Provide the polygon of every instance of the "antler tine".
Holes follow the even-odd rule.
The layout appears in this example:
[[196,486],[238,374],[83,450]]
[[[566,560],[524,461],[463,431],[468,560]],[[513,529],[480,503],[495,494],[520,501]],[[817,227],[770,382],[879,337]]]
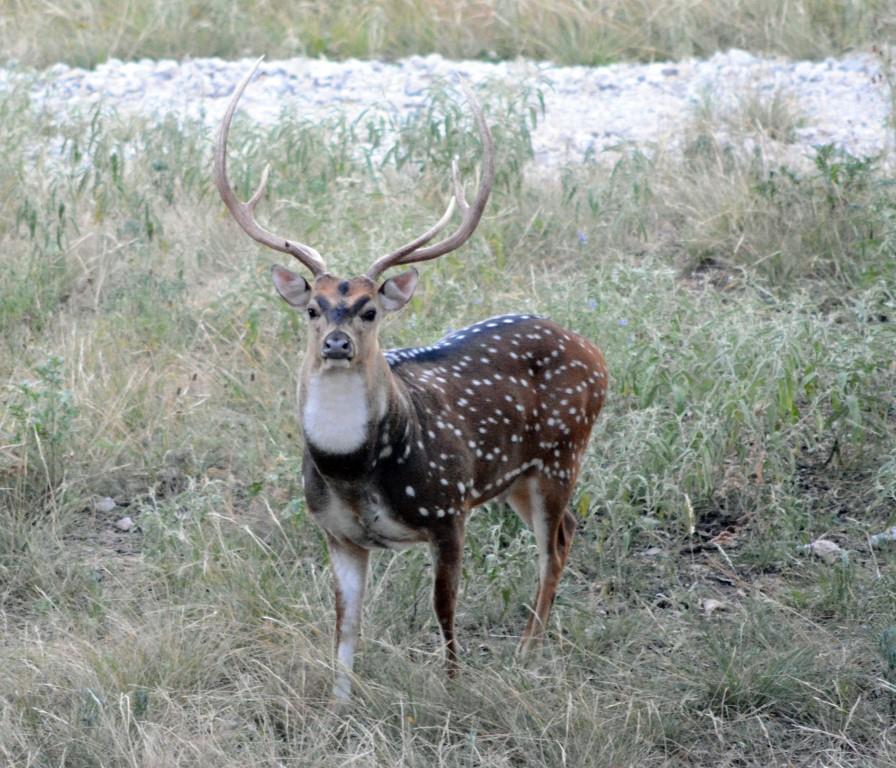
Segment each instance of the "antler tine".
[[214,155],[214,179],[221,198],[233,217],[247,234],[261,244],[278,251],[293,255],[316,276],[327,272],[325,263],[319,253],[310,246],[286,239],[267,230],[255,220],[254,211],[266,187],[271,166],[266,164],[259,186],[248,201],[244,203],[238,199],[229,182],[227,175],[227,143],[230,126],[239,100],[248,84],[255,74],[264,57],[261,57],[236,89],[225,114],[216,141]]
[[[477,196],[471,205],[467,203],[459,174],[457,158],[452,161],[453,196],[445,213],[438,223],[422,235],[390,253],[377,259],[367,272],[367,277],[375,279],[386,270],[394,266],[434,259],[462,246],[476,229],[483,213],[493,186],[495,174],[494,154],[492,138],[479,103],[467,85],[462,81],[461,86],[475,116],[483,146],[483,171]],[[461,223],[452,235],[442,241],[427,247],[422,247],[445,227],[453,214],[455,205],[460,209],[462,216]]]

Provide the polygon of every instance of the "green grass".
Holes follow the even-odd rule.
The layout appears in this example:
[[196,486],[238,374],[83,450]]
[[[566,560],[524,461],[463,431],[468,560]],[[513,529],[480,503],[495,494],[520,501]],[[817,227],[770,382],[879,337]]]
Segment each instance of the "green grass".
[[270,0],[237,3],[232,0],[134,0],[124,5],[113,0],[73,0],[63,6],[46,0],[7,0],[0,22],[0,50],[30,65],[45,66],[60,60],[87,67],[111,57],[120,58],[206,56],[326,56],[332,58],[391,58],[435,52],[451,58],[503,59],[524,56],[570,64],[596,65],[623,59],[658,60],[707,55],[732,47],[804,58],[819,58],[890,41],[896,28],[896,14],[888,0],[796,0],[784,4],[773,0],[551,0],[477,1],[365,0],[358,3]]
[[[0,763],[11,766],[542,765],[891,765],[894,759],[892,634],[896,621],[896,548],[869,549],[867,536],[896,523],[895,207],[891,177],[876,163],[825,150],[796,168],[716,142],[703,114],[679,155],[627,153],[613,165],[571,167],[552,178],[525,170],[537,92],[519,99],[494,91],[483,95],[491,120],[500,125],[500,180],[480,231],[463,250],[424,267],[416,299],[383,330],[389,345],[419,344],[495,312],[540,311],[594,339],[605,350],[613,384],[574,497],[581,530],[560,589],[545,657],[525,667],[512,654],[534,591],[537,558],[532,538],[508,511],[494,504],[471,517],[458,621],[465,658],[458,681],[443,679],[425,550],[375,556],[354,705],[339,714],[327,710],[333,607],[325,551],[302,500],[293,394],[303,335],[301,319],[276,298],[267,274],[275,255],[261,251],[227,218],[210,182],[210,135],[196,125],[125,120],[100,110],[77,118],[40,113],[20,90],[0,97],[0,368]],[[261,215],[273,228],[314,244],[348,275],[441,213],[451,153],[461,152],[469,178],[478,149],[472,125],[443,136],[445,98],[435,93],[431,110],[404,123],[395,144],[377,114],[370,117],[378,152],[357,151],[368,126],[307,124],[287,116],[271,129],[234,126],[231,174],[245,196],[269,158],[275,169]],[[849,557],[829,566],[799,548],[823,536],[839,542]],[[786,127],[792,118],[755,103],[751,112]],[[126,513],[140,529],[125,535],[111,525]],[[114,497],[121,510],[100,514],[93,502]],[[765,131],[761,120],[738,120],[738,131]]]

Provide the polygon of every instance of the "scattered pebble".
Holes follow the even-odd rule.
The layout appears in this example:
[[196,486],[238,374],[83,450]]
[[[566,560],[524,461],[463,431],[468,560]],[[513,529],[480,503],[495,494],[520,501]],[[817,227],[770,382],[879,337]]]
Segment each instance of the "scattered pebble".
[[117,506],[116,502],[110,497],[105,497],[94,501],[94,510],[100,513],[108,513],[114,510]]
[[847,559],[848,553],[833,541],[822,539],[818,539],[807,545],[800,546],[801,550],[810,552],[828,564],[833,564]]
[[726,602],[711,598],[706,598],[701,601],[700,606],[705,616],[710,617],[717,611],[726,610],[728,606]]
[[127,516],[116,521],[115,527],[124,532],[128,532],[134,528],[135,524],[132,518]]
[[[312,120],[340,114],[351,120],[373,107],[406,113],[424,106],[430,86],[460,73],[476,83],[497,79],[513,86],[541,84],[547,113],[532,137],[538,163],[550,165],[581,161],[624,143],[673,145],[701,105],[726,107],[751,94],[770,97],[779,94],[792,101],[805,123],[794,131],[799,146],[811,152],[812,145],[833,143],[859,156],[877,154],[888,146],[888,93],[878,74],[880,62],[870,54],[856,54],[819,61],[801,61],[756,56],[734,49],[703,60],[687,59],[679,62],[621,63],[601,67],[563,66],[524,60],[508,62],[451,61],[437,55],[415,56],[392,63],[297,58],[263,62],[254,82],[242,98],[241,113],[257,121],[271,124],[283,111]],[[106,101],[122,111],[161,115],[174,113],[218,124],[234,88],[251,67],[254,60],[226,61],[215,57],[178,61],[169,60],[107,61],[90,70],[57,64],[39,73],[0,68],[0,91],[20,77],[31,79],[33,97],[56,111]]]
[[894,526],[881,533],[875,534],[870,537],[871,544],[877,546],[886,543],[896,542],[896,526]]

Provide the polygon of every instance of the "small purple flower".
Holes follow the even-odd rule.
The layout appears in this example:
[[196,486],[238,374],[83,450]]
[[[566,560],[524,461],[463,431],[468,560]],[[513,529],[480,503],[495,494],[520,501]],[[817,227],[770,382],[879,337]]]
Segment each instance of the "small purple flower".
[[587,234],[584,230],[580,229],[577,232],[577,238],[580,245],[584,245],[588,243],[588,238]]
[[591,311],[595,311],[598,307],[598,300],[592,297],[587,299],[586,303],[586,307]]
[[628,320],[624,318],[620,318],[618,321],[618,325],[624,327],[628,325]]

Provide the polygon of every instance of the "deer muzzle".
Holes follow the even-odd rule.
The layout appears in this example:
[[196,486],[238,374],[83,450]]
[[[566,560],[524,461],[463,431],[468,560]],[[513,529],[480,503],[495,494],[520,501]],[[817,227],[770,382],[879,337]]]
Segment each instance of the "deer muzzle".
[[350,337],[342,331],[333,331],[326,336],[322,344],[321,353],[322,358],[330,360],[351,360],[354,356],[354,346]]

